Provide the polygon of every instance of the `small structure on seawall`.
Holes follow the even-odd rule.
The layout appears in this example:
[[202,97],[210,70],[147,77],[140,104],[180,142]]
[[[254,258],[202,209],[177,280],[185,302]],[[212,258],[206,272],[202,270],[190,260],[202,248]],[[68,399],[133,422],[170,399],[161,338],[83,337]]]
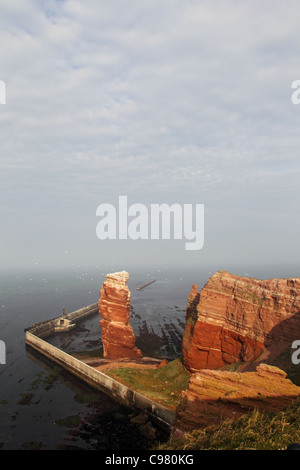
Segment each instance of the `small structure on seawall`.
[[62,312],[62,316],[54,320],[54,326],[53,324],[54,329],[54,333],[61,332],[66,332],[71,330],[76,327],[76,324],[66,317],[65,310],[65,308],[63,308]]
[[103,350],[103,357],[110,359],[135,358],[142,358],[142,353],[135,345],[135,336],[132,328],[129,323],[130,319],[130,292],[127,284],[129,277],[128,272],[124,271],[107,274],[106,279],[100,291],[99,312],[101,318],[100,323],[102,336]]
[[77,325],[70,320],[66,318],[62,317],[61,317],[57,319],[54,325],[54,333],[59,332],[69,331],[77,326]]

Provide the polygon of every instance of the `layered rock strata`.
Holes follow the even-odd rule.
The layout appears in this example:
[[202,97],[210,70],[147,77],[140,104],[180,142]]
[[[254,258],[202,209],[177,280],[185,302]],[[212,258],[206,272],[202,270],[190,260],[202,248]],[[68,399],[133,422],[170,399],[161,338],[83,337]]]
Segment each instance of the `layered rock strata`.
[[223,420],[228,419],[234,420],[255,409],[262,411],[278,411],[292,404],[294,400],[300,397],[300,388],[295,385],[286,377],[286,373],[276,367],[260,363],[255,372],[242,373],[216,370],[203,370],[192,375],[187,390],[181,393],[180,401],[177,407],[174,428],[174,435],[213,425],[219,425]]
[[205,286],[198,293],[198,286],[194,284],[188,298],[188,303],[186,313],[186,324],[182,343],[183,363],[189,371],[193,372],[203,369],[215,369],[231,363],[243,361],[251,361],[258,358],[263,349],[272,343],[300,338],[300,278],[261,280],[233,275],[225,271],[219,271],[209,278]]
[[100,291],[99,310],[101,319],[100,322],[102,335],[103,351],[103,357],[110,359],[133,358],[138,358],[142,357],[142,353],[135,345],[135,336],[132,328],[129,323],[130,319],[130,292],[127,283],[130,275],[125,271],[112,273],[106,276],[106,281],[104,282]]

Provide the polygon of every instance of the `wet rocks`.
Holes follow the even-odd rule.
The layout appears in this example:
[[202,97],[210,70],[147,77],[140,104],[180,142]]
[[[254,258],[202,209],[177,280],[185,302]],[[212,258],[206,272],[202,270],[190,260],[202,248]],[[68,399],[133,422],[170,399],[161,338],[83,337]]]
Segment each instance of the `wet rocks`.
[[145,424],[148,420],[149,418],[147,414],[142,412],[142,413],[139,414],[134,416],[130,419],[131,423],[140,425]]
[[131,423],[138,425],[139,432],[145,437],[149,440],[153,440],[157,439],[159,433],[158,431],[149,418],[148,414],[144,412],[140,413],[140,414],[133,416],[130,420]]

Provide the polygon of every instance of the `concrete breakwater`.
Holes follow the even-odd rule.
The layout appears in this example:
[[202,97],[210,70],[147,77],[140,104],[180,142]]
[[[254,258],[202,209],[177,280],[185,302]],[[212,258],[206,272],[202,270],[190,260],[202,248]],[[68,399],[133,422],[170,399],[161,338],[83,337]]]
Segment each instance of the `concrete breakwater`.
[[148,281],[141,285],[136,288],[136,290],[141,290],[151,284],[155,282],[156,280],[154,279],[149,281]]
[[[76,322],[81,321],[90,316],[98,312],[98,303],[94,303],[87,306],[67,314],[56,318],[40,322],[33,325],[25,329],[25,332],[29,331],[36,336],[40,338],[46,338],[59,331],[67,331],[76,326]],[[60,326],[64,326],[64,328],[59,328]]]
[[[167,408],[154,401],[119,382],[69,354],[50,344],[44,339],[59,331],[66,331],[68,327],[73,328],[76,323],[90,315],[98,312],[98,304],[96,303],[61,317],[35,324],[26,329],[25,338],[26,345],[32,348],[49,359],[53,361],[92,387],[105,393],[112,397],[120,403],[135,410],[146,412],[153,420],[166,429],[170,429],[174,423],[175,413]],[[59,330],[61,320],[68,320],[69,324],[62,325],[65,329]]]

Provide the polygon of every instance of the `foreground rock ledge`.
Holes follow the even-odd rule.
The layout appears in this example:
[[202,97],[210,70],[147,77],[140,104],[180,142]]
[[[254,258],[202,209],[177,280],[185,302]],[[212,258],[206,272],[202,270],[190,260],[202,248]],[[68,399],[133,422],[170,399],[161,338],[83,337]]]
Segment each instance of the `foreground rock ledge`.
[[300,338],[300,278],[261,280],[233,275],[225,271],[219,271],[209,278],[205,286],[198,293],[198,286],[194,284],[188,298],[188,303],[186,313],[186,324],[182,344],[183,360],[186,368],[192,373],[202,369],[216,369],[231,363],[242,361],[246,362],[256,360],[263,350],[274,342],[289,341]]
[[142,357],[142,353],[135,345],[135,336],[132,328],[129,323],[130,319],[130,292],[127,284],[129,277],[128,271],[111,273],[106,276],[106,281],[104,282],[100,291],[99,310],[101,319],[100,322],[102,332],[103,356],[109,359],[134,358],[138,358]]
[[182,432],[186,432],[212,425],[218,425],[226,419],[234,420],[255,409],[262,411],[278,411],[288,406],[300,396],[300,388],[295,385],[286,377],[286,373],[276,367],[260,363],[255,372],[246,372],[242,373],[216,370],[204,370],[192,375],[187,390],[182,392],[179,404],[177,408],[173,434],[179,436]]

